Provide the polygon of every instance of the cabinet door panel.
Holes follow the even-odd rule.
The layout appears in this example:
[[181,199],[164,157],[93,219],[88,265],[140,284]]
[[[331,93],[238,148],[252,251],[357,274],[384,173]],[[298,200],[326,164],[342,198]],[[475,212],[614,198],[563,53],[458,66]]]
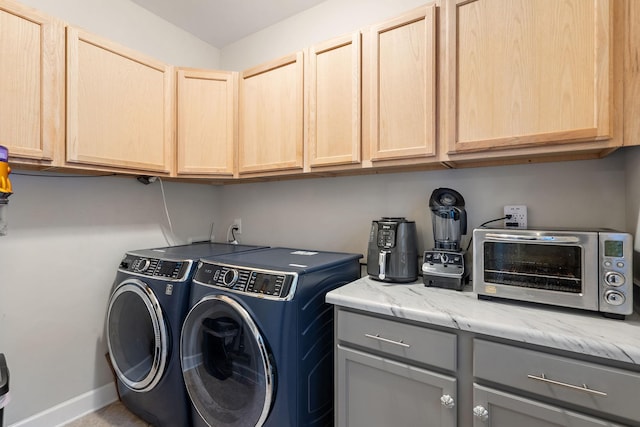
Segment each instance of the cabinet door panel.
[[607,0],[575,0],[552,2],[545,0],[515,0],[506,2],[499,0],[450,0],[447,4],[446,23],[449,43],[447,52],[449,88],[446,100],[448,104],[447,134],[449,153],[546,144],[550,143],[586,141],[609,138],[612,85],[612,3]]
[[76,29],[68,28],[67,33],[68,58],[67,96],[67,162],[78,163],[146,171],[169,172],[171,159],[173,155],[173,82],[171,67],[105,40]]
[[62,142],[64,131],[63,123],[64,103],[64,25],[59,21],[16,3],[0,1],[0,144],[7,146],[12,158],[35,160],[42,160],[49,164],[53,159],[55,147]]
[[336,39],[310,48],[309,53],[310,68],[309,73],[309,133],[308,138],[310,167],[359,163],[361,148],[361,34],[358,32],[352,35]]
[[447,408],[442,405],[440,400],[443,395],[448,395],[456,402],[456,382],[454,378],[343,347],[337,345],[337,427],[387,427],[391,426],[414,427],[422,426],[437,427],[456,427],[456,408]]
[[303,168],[303,53],[299,52],[268,64],[243,72],[240,83],[240,107],[239,118],[240,122],[239,139],[239,173],[245,173],[299,169]]
[[371,135],[371,161],[403,158],[425,157],[435,155],[436,93],[435,89],[436,67],[436,5],[429,5],[399,18],[371,28],[369,45],[371,82],[370,81]]
[[178,101],[177,118],[177,175],[213,175],[232,176],[234,171],[237,112],[236,103],[237,73],[232,72],[180,69],[177,74]]
[[474,408],[480,406],[486,409],[488,417],[485,421],[476,416],[473,423],[473,427],[596,427],[600,426],[615,427],[623,426],[568,410],[488,388],[474,384]]

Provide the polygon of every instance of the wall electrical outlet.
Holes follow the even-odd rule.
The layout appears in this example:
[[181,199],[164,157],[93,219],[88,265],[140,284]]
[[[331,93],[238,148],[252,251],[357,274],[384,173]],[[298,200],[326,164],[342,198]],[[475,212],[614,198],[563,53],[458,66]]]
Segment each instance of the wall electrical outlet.
[[242,234],[242,222],[241,218],[236,218],[233,220],[233,224],[232,227],[236,228],[236,232],[239,234]]
[[506,228],[527,229],[527,205],[508,205],[504,207],[504,216],[509,218],[504,219],[504,227]]

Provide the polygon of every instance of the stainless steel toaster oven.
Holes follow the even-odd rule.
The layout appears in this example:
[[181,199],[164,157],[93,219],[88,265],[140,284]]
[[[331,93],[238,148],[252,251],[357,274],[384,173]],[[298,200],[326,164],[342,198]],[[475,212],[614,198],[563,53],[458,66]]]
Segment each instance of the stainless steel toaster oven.
[[562,306],[601,312],[608,316],[621,318],[632,313],[633,307],[632,248],[632,236],[627,233],[608,230],[546,230],[496,229],[480,228],[473,231],[473,289],[481,299],[500,298]]

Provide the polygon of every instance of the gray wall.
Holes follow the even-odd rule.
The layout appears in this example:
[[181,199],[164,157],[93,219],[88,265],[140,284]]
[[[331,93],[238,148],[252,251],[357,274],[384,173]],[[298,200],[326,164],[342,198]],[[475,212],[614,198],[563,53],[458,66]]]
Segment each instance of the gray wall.
[[[429,248],[433,243],[428,197],[435,188],[448,187],[456,189],[465,197],[470,229],[488,220],[501,217],[504,204],[527,204],[529,226],[602,227],[621,229],[626,228],[625,199],[625,154],[629,151],[619,151],[604,159],[597,160],[438,171],[312,179],[280,182],[231,185],[223,187],[221,194],[223,203],[220,220],[227,227],[235,217],[241,216],[243,229],[240,241],[244,243],[267,242],[272,245],[290,245],[308,248],[341,250],[366,254],[368,234],[372,220],[385,216],[404,216],[417,222],[420,249]],[[627,162],[629,167],[640,164]]]
[[100,178],[82,177],[67,178],[22,176],[16,171],[11,177],[14,191],[8,206],[9,234],[0,238],[0,351],[6,354],[11,374],[10,391],[13,399],[4,412],[7,425],[112,382],[111,375],[104,356],[107,351],[104,335],[104,321],[108,297],[118,263],[126,250],[163,246],[175,243],[185,243],[190,236],[208,236],[211,222],[219,216],[218,209],[219,189],[212,186],[163,182],[173,229],[171,233],[166,216],[159,182],[146,186],[131,178],[105,177]]
[[220,54],[221,68],[239,71],[299,50],[319,42],[325,41],[333,37],[339,36],[388,19],[427,3],[425,0],[327,0],[312,8],[222,48]]
[[[627,149],[625,153],[626,187],[626,200],[627,230],[635,235],[634,270],[634,275],[635,283],[640,287],[640,148],[635,148],[631,149]],[[640,292],[640,288],[636,288],[636,292]]]
[[162,19],[129,0],[16,0],[25,5],[30,6],[62,20],[71,25],[79,27],[172,65],[181,66],[211,68],[218,69],[221,51]]

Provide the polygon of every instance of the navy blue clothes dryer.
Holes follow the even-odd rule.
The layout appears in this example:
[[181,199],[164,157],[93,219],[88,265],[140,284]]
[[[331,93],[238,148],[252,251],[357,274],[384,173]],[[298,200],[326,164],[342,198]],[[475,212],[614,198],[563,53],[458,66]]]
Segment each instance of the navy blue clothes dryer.
[[258,249],[259,247],[206,242],[188,245],[130,251],[126,253],[119,265],[108,304],[107,317],[107,338],[110,360],[116,374],[118,391],[124,405],[132,412],[156,427],[186,427],[191,425],[190,405],[181,374],[179,354],[179,338],[183,320],[189,307],[191,280],[199,258],[217,254],[236,253]]
[[334,344],[333,307],[325,302],[325,293],[360,277],[360,254],[353,254],[277,248],[272,248],[238,254],[217,256],[201,260],[193,280],[190,309],[183,326],[181,341],[181,362],[186,386],[193,405],[193,426],[239,427],[249,426],[284,427],[325,426],[333,425]]

